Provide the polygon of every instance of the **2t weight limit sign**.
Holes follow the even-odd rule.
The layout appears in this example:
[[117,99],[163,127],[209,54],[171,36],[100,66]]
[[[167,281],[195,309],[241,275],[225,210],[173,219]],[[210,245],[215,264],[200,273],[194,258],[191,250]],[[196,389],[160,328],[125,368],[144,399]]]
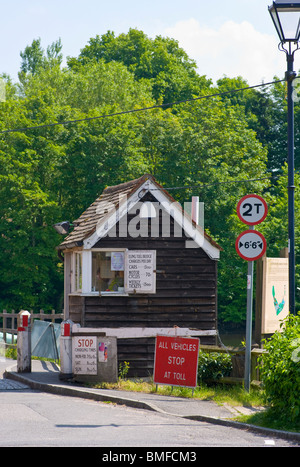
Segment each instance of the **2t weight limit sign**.
[[258,195],[254,194],[250,194],[243,197],[239,202],[237,206],[237,214],[240,220],[244,223],[252,226],[260,223],[266,218],[268,211],[267,204],[263,198]]

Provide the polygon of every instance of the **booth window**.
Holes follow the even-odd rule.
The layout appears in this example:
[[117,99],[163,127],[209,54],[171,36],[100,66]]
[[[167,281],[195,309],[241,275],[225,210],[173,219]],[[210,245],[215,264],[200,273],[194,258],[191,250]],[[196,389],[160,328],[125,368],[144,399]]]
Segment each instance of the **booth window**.
[[124,293],[124,273],[125,251],[97,251],[92,253],[92,291],[94,292],[98,291],[102,293]]

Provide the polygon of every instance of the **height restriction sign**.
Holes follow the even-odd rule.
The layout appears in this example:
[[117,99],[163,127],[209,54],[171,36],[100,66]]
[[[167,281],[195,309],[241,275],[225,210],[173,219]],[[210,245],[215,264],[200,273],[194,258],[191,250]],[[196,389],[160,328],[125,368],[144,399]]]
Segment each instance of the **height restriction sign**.
[[267,203],[265,201],[261,196],[254,194],[250,194],[243,197],[239,202],[237,206],[237,214],[240,220],[244,223],[252,226],[260,223],[266,218],[268,211]]
[[240,257],[248,261],[253,261],[257,260],[263,256],[266,251],[267,246],[266,241],[264,237],[261,233],[254,230],[248,230],[243,232],[237,237],[235,245],[236,250]]

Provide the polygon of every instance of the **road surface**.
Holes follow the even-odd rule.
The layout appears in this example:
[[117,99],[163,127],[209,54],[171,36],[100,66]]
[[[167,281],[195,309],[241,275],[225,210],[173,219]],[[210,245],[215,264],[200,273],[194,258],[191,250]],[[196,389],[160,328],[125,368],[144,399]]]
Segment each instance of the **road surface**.
[[[152,447],[171,448],[180,452],[180,448],[195,452],[196,447],[256,447],[273,446],[292,447],[298,444],[286,440],[269,438],[265,435],[257,434],[243,430],[203,422],[193,421],[170,415],[161,414],[151,411],[131,408],[114,404],[87,400],[75,397],[70,397],[45,393],[33,390],[12,380],[0,380],[0,446],[19,447],[23,446],[78,447],[86,447],[90,446],[118,448],[129,447],[143,447],[150,448],[150,453]],[[0,362],[0,374],[3,367]]]

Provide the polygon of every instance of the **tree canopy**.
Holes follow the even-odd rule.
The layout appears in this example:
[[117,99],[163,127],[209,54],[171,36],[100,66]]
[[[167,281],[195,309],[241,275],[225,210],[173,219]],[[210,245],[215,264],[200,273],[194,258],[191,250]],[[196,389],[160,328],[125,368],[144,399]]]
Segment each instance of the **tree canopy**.
[[[0,290],[0,307],[8,309],[62,308],[63,265],[55,250],[61,239],[51,226],[56,222],[75,219],[91,204],[107,185],[114,185],[150,173],[182,203],[197,194],[205,204],[205,228],[223,248],[219,268],[219,321],[242,322],[245,318],[245,263],[235,252],[235,237],[244,229],[234,212],[238,201],[245,193],[254,192],[265,196],[270,206],[270,214],[264,223],[272,254],[279,255],[279,250],[287,245],[287,210],[285,130],[286,104],[284,84],[279,83],[259,89],[231,92],[248,86],[241,76],[233,79],[222,76],[215,87],[205,76],[199,75],[195,64],[175,40],[159,36],[151,40],[141,31],[132,28],[128,33],[117,36],[112,32],[91,39],[77,57],[67,57],[67,66],[62,66],[62,45],[60,39],[43,50],[40,39],[35,39],[21,54],[19,81],[15,84],[6,76],[6,101],[0,104],[0,131],[15,129],[20,131],[0,133]],[[185,103],[154,108],[140,112],[125,112],[180,101]],[[298,136],[300,113],[296,104],[295,118]],[[219,96],[203,98],[223,91],[231,91]],[[300,156],[297,148],[296,165],[299,171]],[[296,201],[299,207],[299,193],[296,189]]]

